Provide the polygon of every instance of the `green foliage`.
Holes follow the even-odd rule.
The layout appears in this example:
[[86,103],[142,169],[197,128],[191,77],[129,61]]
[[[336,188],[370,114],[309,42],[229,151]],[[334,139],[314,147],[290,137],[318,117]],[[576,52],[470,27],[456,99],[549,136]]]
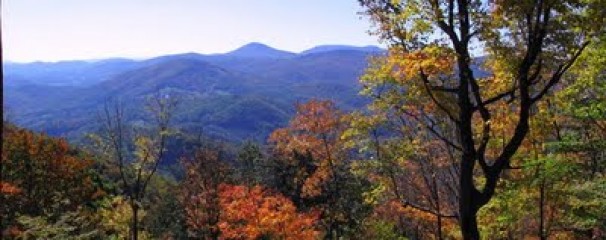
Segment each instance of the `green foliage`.
[[[82,209],[75,211],[66,212],[57,217],[37,216],[33,217],[25,215],[18,218],[18,222],[22,225],[25,230],[19,236],[20,239],[54,239],[58,240],[63,239],[72,239],[76,240],[83,239],[97,239],[106,237],[101,229],[96,224],[97,222],[92,213]],[[54,218],[56,220],[50,220]]]
[[264,156],[261,150],[259,145],[251,141],[246,141],[239,150],[237,158],[238,168],[239,177],[243,184],[249,186],[249,187],[264,183],[270,183],[264,180],[269,172],[268,165],[267,167],[268,161]]
[[159,175],[152,178],[146,200],[146,205],[150,207],[146,210],[146,214],[143,218],[142,224],[144,229],[155,239],[164,239],[166,238],[183,239],[187,237],[184,206],[179,200],[178,182],[163,175]]
[[567,211],[561,220],[563,225],[582,230],[590,231],[594,229],[598,229],[601,231],[606,231],[606,218],[603,216],[606,211],[606,177],[602,176],[592,180],[573,185],[565,189],[562,193],[568,196],[566,203],[565,201]]
[[357,239],[366,239],[387,240],[407,240],[408,238],[401,236],[397,233],[395,224],[390,222],[378,220],[368,219],[363,223],[363,227],[360,233],[362,235]]

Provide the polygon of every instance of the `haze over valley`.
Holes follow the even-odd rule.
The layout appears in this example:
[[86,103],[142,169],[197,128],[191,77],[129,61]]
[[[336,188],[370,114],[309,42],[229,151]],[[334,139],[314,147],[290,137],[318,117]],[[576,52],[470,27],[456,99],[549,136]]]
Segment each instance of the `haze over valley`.
[[[174,120],[178,126],[187,129],[203,129],[206,134],[231,141],[250,139],[264,141],[269,133],[277,127],[285,125],[294,112],[294,103],[316,98],[333,100],[343,109],[361,108],[366,101],[358,94],[360,87],[358,81],[365,68],[370,57],[380,55],[385,51],[375,46],[358,47],[343,45],[322,45],[297,53],[279,50],[260,43],[250,43],[225,54],[205,54],[189,53],[162,56],[143,60],[135,60],[120,58],[93,60],[21,63],[5,62],[4,100],[10,119],[21,126],[77,140],[86,133],[95,133],[99,128],[98,114],[106,101],[120,101],[133,112],[142,108],[146,98],[157,93],[179,96],[180,109]],[[130,121],[141,121],[140,116],[131,116]]]

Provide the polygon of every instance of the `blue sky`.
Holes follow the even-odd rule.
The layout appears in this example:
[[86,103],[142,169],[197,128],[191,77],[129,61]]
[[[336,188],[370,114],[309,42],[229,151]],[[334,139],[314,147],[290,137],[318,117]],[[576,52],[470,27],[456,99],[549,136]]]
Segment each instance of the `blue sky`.
[[369,36],[367,32],[370,27],[369,21],[356,13],[361,10],[356,0],[2,0],[3,26],[5,60],[24,62],[41,60],[48,61],[75,59],[93,59],[113,57],[141,58],[183,52],[218,53],[229,51],[250,42],[261,42],[279,49],[297,52],[323,44],[378,45],[377,36]]

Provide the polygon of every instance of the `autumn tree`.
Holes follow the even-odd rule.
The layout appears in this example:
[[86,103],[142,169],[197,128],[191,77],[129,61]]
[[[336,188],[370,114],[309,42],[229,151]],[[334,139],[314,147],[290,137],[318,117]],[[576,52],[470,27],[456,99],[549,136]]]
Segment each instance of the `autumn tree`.
[[[349,128],[342,134],[342,139],[347,142],[346,146],[359,152],[358,159],[354,165],[355,173],[368,178],[373,184],[372,190],[366,194],[366,200],[374,205],[374,220],[393,223],[397,234],[414,238],[425,238],[434,237],[439,240],[447,236],[447,230],[452,229],[453,221],[456,217],[457,171],[456,161],[453,154],[449,153],[449,148],[441,141],[432,137],[430,132],[418,131],[419,127],[414,121],[404,121],[395,111],[382,111],[375,114],[364,114],[359,112],[352,114]],[[379,103],[375,102],[377,109],[385,110]]]
[[220,151],[209,149],[200,149],[194,154],[193,158],[184,158],[183,163],[185,170],[185,178],[181,186],[181,202],[185,209],[185,219],[189,237],[208,239],[218,239],[220,235],[219,222],[222,213],[222,209],[220,203],[220,185],[224,183],[227,179],[227,172],[228,168],[221,158]]
[[138,239],[140,217],[138,216],[148,185],[165,156],[168,139],[171,133],[169,128],[177,102],[174,97],[158,93],[149,99],[145,109],[151,114],[151,127],[136,127],[132,125],[128,125],[127,118],[124,113],[125,109],[121,103],[116,103],[113,107],[107,102],[100,117],[103,130],[97,143],[98,154],[110,159],[117,166],[123,194],[128,202],[132,212],[130,231],[130,239]]
[[220,204],[222,212],[219,225],[222,239],[315,239],[321,234],[317,229],[318,212],[314,212],[304,213],[298,212],[296,207],[289,199],[278,193],[260,186],[250,187],[225,184],[222,184],[220,188]]
[[[509,183],[503,184],[501,192],[483,211],[482,222],[484,231],[493,235],[511,238],[520,238],[538,235],[541,239],[560,238],[591,239],[600,238],[604,235],[604,219],[598,217],[606,205],[603,200],[604,176],[603,160],[606,136],[603,131],[605,103],[603,75],[605,71],[604,56],[605,42],[601,41],[587,47],[563,81],[569,83],[558,93],[548,97],[546,101],[537,105],[535,118],[531,121],[531,130],[514,163],[521,166],[520,171],[514,171],[507,176]],[[494,217],[498,212],[498,221]],[[524,158],[525,162],[518,159]]]
[[295,105],[297,111],[287,127],[275,130],[270,136],[269,141],[273,148],[275,163],[278,167],[279,181],[286,184],[292,185],[288,190],[291,197],[296,203],[306,203],[298,206],[318,207],[322,209],[322,221],[326,230],[326,239],[336,239],[346,234],[350,227],[358,225],[358,216],[365,214],[365,207],[362,201],[361,192],[364,185],[362,181],[351,174],[349,154],[342,144],[340,137],[346,125],[344,116],[331,101],[311,100],[307,103]]
[[81,152],[69,145],[65,139],[59,139],[36,133],[7,124],[4,124],[2,132],[2,152],[3,178],[0,184],[0,208],[2,225],[1,234],[19,233],[22,229],[17,217],[38,217],[53,224],[66,212],[88,211],[92,210],[85,207],[106,194],[95,182],[95,174],[92,170],[93,161]]
[[[551,93],[585,48],[603,32],[603,1],[554,1],[544,0],[514,1],[467,1],[441,0],[429,1],[405,0],[398,1],[384,0],[360,0],[365,12],[376,25],[376,34],[390,45],[388,65],[375,66],[376,73],[366,85],[375,93],[388,91],[382,86],[397,86],[392,95],[398,92],[405,97],[381,99],[408,119],[421,123],[425,129],[456,151],[459,161],[458,219],[464,239],[480,239],[476,212],[490,201],[503,172],[511,166],[510,161],[528,134],[534,107],[547,95]],[[474,68],[480,64],[474,60],[472,53],[478,49],[485,54],[484,66],[490,74],[481,74]],[[445,120],[455,128],[455,138],[449,138],[434,122],[438,120]],[[508,134],[496,140],[497,129],[514,129]],[[499,119],[495,116],[503,114],[508,115],[507,119]]]

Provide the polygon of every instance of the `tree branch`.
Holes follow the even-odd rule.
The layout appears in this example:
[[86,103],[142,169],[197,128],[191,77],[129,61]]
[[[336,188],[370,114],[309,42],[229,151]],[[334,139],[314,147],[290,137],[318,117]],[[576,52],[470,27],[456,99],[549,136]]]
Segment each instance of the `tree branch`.
[[458,218],[458,215],[454,213],[447,214],[439,213],[429,208],[423,207],[419,205],[403,199],[400,200],[404,207],[410,207],[417,210],[431,214],[435,216],[439,216],[445,218]]
[[431,126],[414,114],[404,110],[400,109],[395,109],[398,111],[404,114],[413,118],[418,122],[420,123],[433,134],[445,143],[450,146],[459,151],[462,151],[462,148],[442,135],[434,128],[436,124],[432,121],[431,120],[429,121],[433,124]]
[[424,84],[426,90],[432,101],[437,105],[439,109],[446,113],[446,114],[453,122],[457,123],[459,122],[449,110],[442,104],[436,99],[433,93],[430,88],[430,85],[428,77],[424,72],[423,69],[420,69],[420,76]]
[[535,102],[539,100],[556,84],[557,84],[565,72],[573,65],[576,60],[582,53],[584,49],[588,46],[590,42],[586,40],[576,52],[570,60],[564,65],[560,65],[549,81],[546,85],[536,96],[532,97],[531,101],[534,103]]

